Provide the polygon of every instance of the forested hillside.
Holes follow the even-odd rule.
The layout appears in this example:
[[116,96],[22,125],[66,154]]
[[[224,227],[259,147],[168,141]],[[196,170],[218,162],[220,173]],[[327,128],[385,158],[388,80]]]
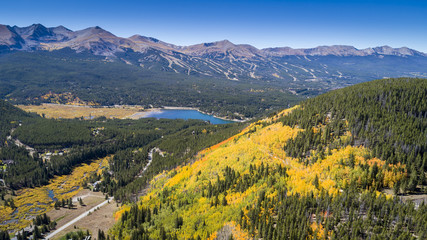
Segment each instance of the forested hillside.
[[[91,55],[90,53],[76,53],[68,48],[51,52],[39,51],[31,53],[13,52],[0,54],[0,98],[8,100],[16,104],[67,103],[78,100],[89,104],[110,105],[120,104],[139,105],[146,107],[174,106],[195,107],[199,108],[205,112],[232,118],[251,117],[262,114],[267,110],[280,108],[285,104],[294,105],[306,96],[305,91],[299,92],[300,96],[295,95],[288,91],[286,86],[272,85],[257,81],[232,81],[225,79],[216,79],[211,76],[200,76],[192,74],[179,74],[167,70],[158,62],[145,70],[137,65],[130,65],[120,61],[111,61],[103,57]],[[318,94],[318,89],[312,89],[309,94]]]
[[[194,162],[158,175],[152,180],[148,193],[136,204],[125,205],[116,215],[118,222],[109,234],[119,239],[327,239],[425,239],[427,235],[427,206],[423,197],[426,189],[427,97],[427,80],[410,78],[378,80],[331,92],[306,101],[299,106],[284,111],[252,124],[240,133],[219,144],[200,152]],[[422,198],[416,203],[403,200],[406,194],[414,194]]]
[[[130,183],[146,164],[149,149],[159,146],[164,147],[171,154],[176,154],[173,161],[166,160],[158,162],[149,169],[155,174],[167,168],[174,167],[203,148],[210,146],[232,135],[242,127],[238,124],[214,125],[198,120],[169,120],[165,119],[157,120],[152,118],[137,120],[123,120],[100,118],[89,120],[74,119],[70,120],[61,120],[47,119],[26,113],[6,102],[0,100],[1,108],[1,137],[0,160],[12,160],[13,164],[8,164],[7,170],[2,173],[3,178],[7,186],[13,189],[46,185],[50,179],[57,175],[69,174],[75,166],[84,163],[88,163],[115,153],[111,164],[114,182],[104,184],[110,195],[114,195],[116,191]],[[128,198],[132,191],[127,191],[116,198]],[[23,147],[18,146],[17,141],[32,149],[33,154]],[[176,147],[170,139],[184,143]],[[185,151],[184,155],[181,151]]]
[[[408,176],[398,183],[404,192],[415,189],[417,185],[425,181],[425,173],[427,168],[427,79],[390,79],[388,80],[379,80],[350,87],[341,90],[328,93],[302,103],[300,108],[283,118],[283,123],[293,127],[298,126],[305,129],[313,127],[311,131],[305,131],[298,134],[296,138],[288,141],[285,148],[289,156],[295,157],[305,161],[316,161],[319,157],[313,157],[309,150],[316,150],[323,156],[327,150],[349,145],[354,146],[363,146],[372,150],[370,155],[385,160],[387,164],[404,164]],[[346,131],[350,132],[352,138],[345,142],[335,140]]]
[[[152,177],[165,170],[171,169],[186,162],[199,151],[215,144],[239,132],[245,125],[240,123],[217,125],[213,125],[208,122],[197,120],[177,120],[148,118],[137,120],[129,120],[109,119],[102,117],[91,120],[75,119],[62,120],[48,119],[26,113],[6,102],[0,101],[2,114],[0,114],[2,134],[0,150],[0,174],[2,182],[0,192],[2,199],[0,207],[1,218],[0,229],[4,230],[15,231],[29,223],[28,216],[43,213],[54,207],[54,200],[44,186],[50,185],[49,190],[59,194],[74,195],[76,189],[89,187],[89,183],[99,182],[98,189],[115,198],[119,202],[130,202],[145,188],[147,183]],[[153,149],[159,149],[154,155],[154,161],[148,166],[148,154]],[[59,184],[61,179],[72,176],[70,181]],[[38,197],[32,201],[25,196],[34,194]],[[37,204],[43,204],[42,206],[34,208]],[[105,166],[101,168],[100,161]],[[80,175],[80,179],[74,178]]]
[[2,100],[0,100],[0,145],[1,147],[4,143],[12,128],[17,126],[19,125],[19,121],[21,121],[30,117],[36,117],[24,111],[14,107],[6,102]]

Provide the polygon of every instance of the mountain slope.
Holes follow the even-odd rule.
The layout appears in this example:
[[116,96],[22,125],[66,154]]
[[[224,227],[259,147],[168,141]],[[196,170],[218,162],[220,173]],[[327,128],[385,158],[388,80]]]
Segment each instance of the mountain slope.
[[174,72],[164,71],[160,64],[154,63],[149,70],[120,62],[107,62],[104,58],[86,53],[77,53],[65,49],[51,52],[38,51],[33,53],[19,52],[0,54],[0,97],[14,103],[35,104],[44,102],[61,103],[68,103],[78,98],[86,102],[92,102],[103,105],[127,104],[132,105],[141,105],[145,107],[177,106],[196,107],[207,113],[234,118],[252,117],[263,113],[269,110],[281,107],[283,103],[292,105],[299,101],[304,96],[297,96],[289,92],[284,88],[273,88],[260,83],[246,83],[208,77],[203,78],[191,75],[181,75]]
[[[426,151],[426,105],[427,81],[422,79],[391,79],[371,82],[337,90],[305,102],[300,106],[286,110],[261,121],[252,124],[239,134],[200,153],[193,164],[180,167],[172,171],[162,173],[153,179],[150,189],[138,204],[124,206],[116,216],[119,220],[110,233],[116,237],[126,239],[228,239],[231,234],[236,239],[262,238],[266,239],[347,238],[398,239],[425,238],[427,207],[423,205],[404,204],[380,192],[383,188],[394,188],[395,193],[424,191],[416,185],[427,184],[425,177],[427,156]],[[415,189],[410,187],[416,179]],[[298,156],[293,150],[304,153]],[[401,144],[411,141],[411,146]],[[366,134],[360,133],[363,127]],[[384,154],[387,150],[391,155]]]
[[24,41],[13,29],[8,26],[2,25],[0,25],[0,50],[14,48],[22,48]]

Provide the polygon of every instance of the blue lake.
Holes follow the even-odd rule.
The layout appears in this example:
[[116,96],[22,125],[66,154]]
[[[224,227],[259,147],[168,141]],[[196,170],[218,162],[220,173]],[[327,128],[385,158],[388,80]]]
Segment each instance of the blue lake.
[[161,118],[172,119],[198,119],[208,121],[213,124],[225,124],[234,122],[221,119],[215,117],[210,115],[204,114],[196,110],[181,110],[169,109],[165,109],[158,112],[152,112],[144,116],[144,118],[149,118],[151,117],[159,119]]

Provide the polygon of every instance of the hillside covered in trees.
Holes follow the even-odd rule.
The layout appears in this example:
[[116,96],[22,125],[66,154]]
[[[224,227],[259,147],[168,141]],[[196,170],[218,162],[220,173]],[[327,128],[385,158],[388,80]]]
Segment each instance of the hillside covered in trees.
[[[0,175],[1,183],[0,194],[2,198],[0,202],[0,229],[15,231],[23,227],[24,222],[30,222],[26,216],[38,212],[42,213],[54,207],[54,200],[44,186],[48,185],[56,189],[51,191],[73,196],[80,187],[88,187],[90,183],[101,180],[98,188],[119,202],[130,201],[144,189],[147,183],[152,177],[165,170],[171,169],[187,161],[196,153],[205,148],[213,145],[239,132],[245,126],[239,123],[231,124],[215,125],[199,120],[176,120],[148,118],[137,120],[130,120],[108,119],[102,117],[91,120],[84,120],[80,118],[64,120],[46,119],[36,115],[27,113],[6,102],[0,100]],[[64,185],[58,184],[62,176],[71,176],[75,169],[80,177]],[[156,161],[148,166],[148,153],[155,148],[161,148],[162,157],[155,152]],[[34,212],[34,205],[42,202],[43,207]],[[22,199],[29,195],[33,195],[38,198]],[[100,166],[100,171],[93,164]]]
[[150,183],[149,191],[135,204],[127,204],[115,215],[118,221],[108,234],[117,239],[330,239],[425,239],[427,235],[427,207],[425,203],[405,201],[401,197],[407,194],[422,194],[426,192],[427,140],[427,80],[410,78],[377,80],[334,91],[306,101],[295,107],[273,115],[263,120],[253,123],[238,134],[212,147],[199,152],[194,162],[157,175]]
[[[198,120],[171,120],[165,119],[157,120],[153,118],[134,120],[124,120],[100,118],[92,120],[84,120],[78,119],[64,120],[46,119],[23,111],[4,101],[0,101],[1,107],[1,137],[0,160],[13,160],[14,164],[10,164],[3,175],[7,186],[16,189],[24,187],[31,187],[44,185],[55,175],[69,174],[76,165],[89,162],[116,153],[115,159],[125,158],[120,156],[128,154],[138,148],[140,154],[134,154],[132,163],[125,163],[126,167],[135,171],[139,171],[144,167],[149,148],[160,144],[165,145],[164,141],[169,141],[169,135],[174,136],[175,142],[185,138],[187,144],[192,144],[191,153],[213,144],[222,138],[230,135],[240,127],[236,125],[214,125]],[[18,140],[27,146],[34,149],[35,153],[32,157],[24,147],[19,147],[14,143]],[[60,155],[52,155],[50,161],[45,161],[40,158],[47,152],[64,152]],[[196,141],[200,134],[207,137],[202,141]],[[115,169],[117,174],[121,174],[125,169]],[[119,160],[116,166],[122,164]],[[180,163],[177,159],[174,164]],[[172,153],[174,148],[170,147]],[[203,134],[207,132],[211,134]]]
[[[194,71],[183,74],[178,74],[173,71],[168,71],[163,64],[168,65],[166,60],[162,63],[157,63],[153,66],[139,67],[140,63],[128,64],[121,62],[106,60],[105,57],[95,56],[87,52],[76,53],[70,49],[62,49],[57,51],[16,52],[0,53],[0,99],[5,99],[16,104],[66,103],[78,100],[91,104],[95,103],[103,106],[122,105],[140,105],[146,107],[176,106],[181,107],[194,107],[199,108],[203,111],[217,115],[232,118],[245,117],[250,118],[264,114],[267,110],[280,108],[285,104],[294,105],[306,96],[318,94],[322,90],[317,86],[312,86],[310,92],[305,88],[296,90],[298,95],[293,94],[281,83],[271,80],[272,84],[254,79],[250,81],[233,81],[223,78],[217,79],[207,75],[197,76]],[[141,58],[130,53],[125,58],[130,57],[137,62]],[[49,95],[60,96],[54,98]]]

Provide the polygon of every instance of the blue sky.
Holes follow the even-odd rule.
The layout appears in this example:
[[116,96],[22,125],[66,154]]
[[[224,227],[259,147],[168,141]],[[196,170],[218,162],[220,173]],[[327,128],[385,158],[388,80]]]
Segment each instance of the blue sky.
[[258,48],[287,46],[298,48],[304,48],[336,44],[351,45],[360,48],[388,45],[395,47],[407,46],[427,53],[427,0],[410,0],[404,1],[362,0],[292,1],[266,0],[262,1],[246,0],[195,1],[185,0],[172,1],[168,0],[113,1],[87,0],[15,0],[2,2],[0,10],[0,23],[8,25],[27,26],[37,22],[49,27],[63,25],[73,30],[78,30],[92,26],[99,26],[118,36],[127,37],[136,34],[154,37],[164,41],[180,45],[187,45],[227,39],[235,43],[248,43]]

